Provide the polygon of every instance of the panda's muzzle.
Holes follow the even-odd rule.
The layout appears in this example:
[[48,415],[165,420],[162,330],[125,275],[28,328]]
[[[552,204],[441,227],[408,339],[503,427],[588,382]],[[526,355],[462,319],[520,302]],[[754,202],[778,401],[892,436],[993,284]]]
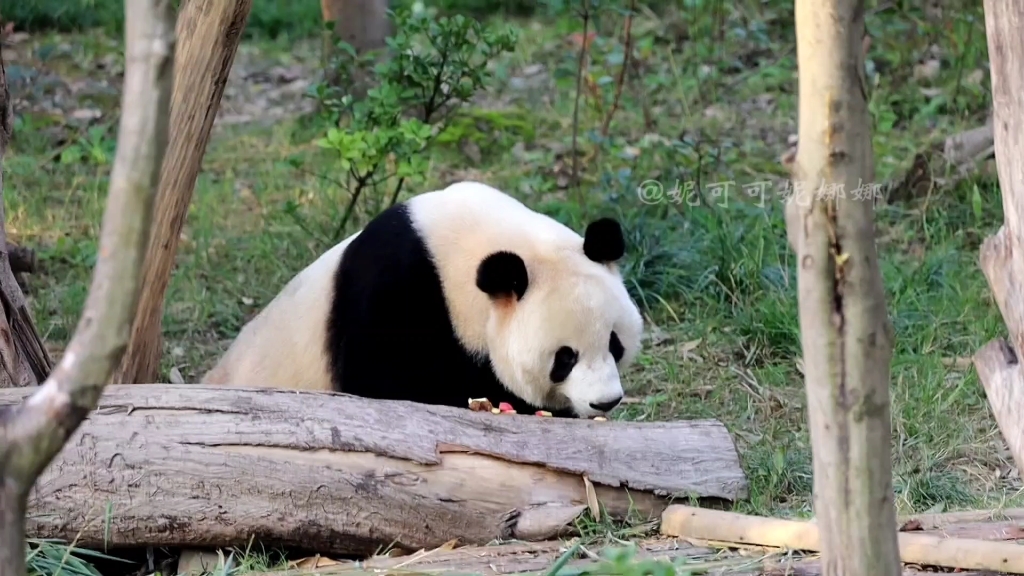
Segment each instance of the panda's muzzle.
[[601,402],[593,402],[589,403],[590,407],[598,411],[607,413],[614,409],[622,400],[622,396],[621,395],[609,401]]

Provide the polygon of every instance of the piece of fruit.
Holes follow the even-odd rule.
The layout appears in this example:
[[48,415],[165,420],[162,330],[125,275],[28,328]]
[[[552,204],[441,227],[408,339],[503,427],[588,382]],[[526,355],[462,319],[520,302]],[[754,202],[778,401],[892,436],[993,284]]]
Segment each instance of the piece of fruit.
[[501,413],[500,409],[496,408],[491,408],[490,412],[491,411],[494,414],[501,414]]
[[607,421],[607,418],[599,416],[595,417],[594,416],[593,420],[598,421]]
[[475,411],[491,411],[493,408],[493,406],[487,398],[480,398],[478,399],[469,399],[469,406],[470,410]]
[[501,402],[498,407],[501,412],[506,413],[515,413],[515,411],[509,403],[505,402]]
[[552,417],[552,413],[548,411],[542,410],[540,410],[535,413],[537,416],[546,417]]

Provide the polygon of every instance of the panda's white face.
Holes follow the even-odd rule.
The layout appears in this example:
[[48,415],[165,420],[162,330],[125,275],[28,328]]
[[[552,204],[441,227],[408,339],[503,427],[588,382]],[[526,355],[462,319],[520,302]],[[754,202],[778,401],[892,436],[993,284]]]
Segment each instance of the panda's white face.
[[488,349],[492,365],[499,378],[515,393],[531,403],[556,409],[571,408],[578,416],[586,418],[606,414],[619,404],[624,394],[619,371],[631,363],[640,345],[642,319],[616,271],[607,266],[588,261],[580,255],[559,260],[559,267],[534,263],[529,276],[528,285],[521,298],[496,299],[487,326]]

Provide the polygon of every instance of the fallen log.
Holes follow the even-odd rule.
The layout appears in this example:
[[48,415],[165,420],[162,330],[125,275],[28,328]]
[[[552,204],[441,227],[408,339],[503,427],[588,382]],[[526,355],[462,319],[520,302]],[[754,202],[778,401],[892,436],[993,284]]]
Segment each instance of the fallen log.
[[[736,544],[821,552],[820,530],[816,522],[763,517],[680,505],[670,505],[662,513],[661,534],[669,536]],[[900,561],[904,563],[967,570],[996,571],[1015,574],[1024,574],[1024,547],[1012,542],[947,537],[933,532],[897,532]]]
[[[495,539],[541,540],[563,534],[596,497],[603,513],[615,518],[657,518],[670,497],[737,500],[747,496],[747,485],[732,438],[722,424],[713,420],[656,423],[602,422],[474,412],[470,410],[358,398],[340,394],[182,385],[108,385],[97,407],[39,479],[30,496],[27,531],[29,537],[73,540],[83,547],[158,546],[212,547],[247,546],[251,537],[268,546],[296,547],[337,554],[370,554],[383,545],[405,549],[433,548],[454,539],[461,545],[486,543]],[[18,403],[35,388],[0,389],[0,407]]]

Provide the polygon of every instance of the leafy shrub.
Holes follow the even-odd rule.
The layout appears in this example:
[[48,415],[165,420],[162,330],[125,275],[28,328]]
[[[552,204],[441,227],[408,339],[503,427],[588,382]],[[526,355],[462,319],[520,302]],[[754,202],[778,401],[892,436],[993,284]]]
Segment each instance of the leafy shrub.
[[426,151],[446,129],[455,113],[493,78],[486,65],[497,56],[514,48],[517,34],[510,28],[486,27],[474,20],[460,16],[436,18],[402,10],[392,13],[397,32],[387,43],[386,58],[374,66],[377,55],[371,52],[358,56],[351,45],[338,40],[338,58],[330,66],[338,72],[338,86],[350,87],[354,78],[369,73],[373,86],[362,99],[324,82],[314,87],[315,95],[332,124],[318,144],[336,155],[340,171],[346,176],[338,183],[348,202],[327,201],[329,208],[344,204],[339,214],[336,208],[327,210],[328,221],[315,224],[293,201],[287,204],[284,210],[306,230],[328,243],[335,243],[343,237],[362,197],[371,204],[365,212],[371,214],[395,204],[406,181],[416,181],[426,170]]

